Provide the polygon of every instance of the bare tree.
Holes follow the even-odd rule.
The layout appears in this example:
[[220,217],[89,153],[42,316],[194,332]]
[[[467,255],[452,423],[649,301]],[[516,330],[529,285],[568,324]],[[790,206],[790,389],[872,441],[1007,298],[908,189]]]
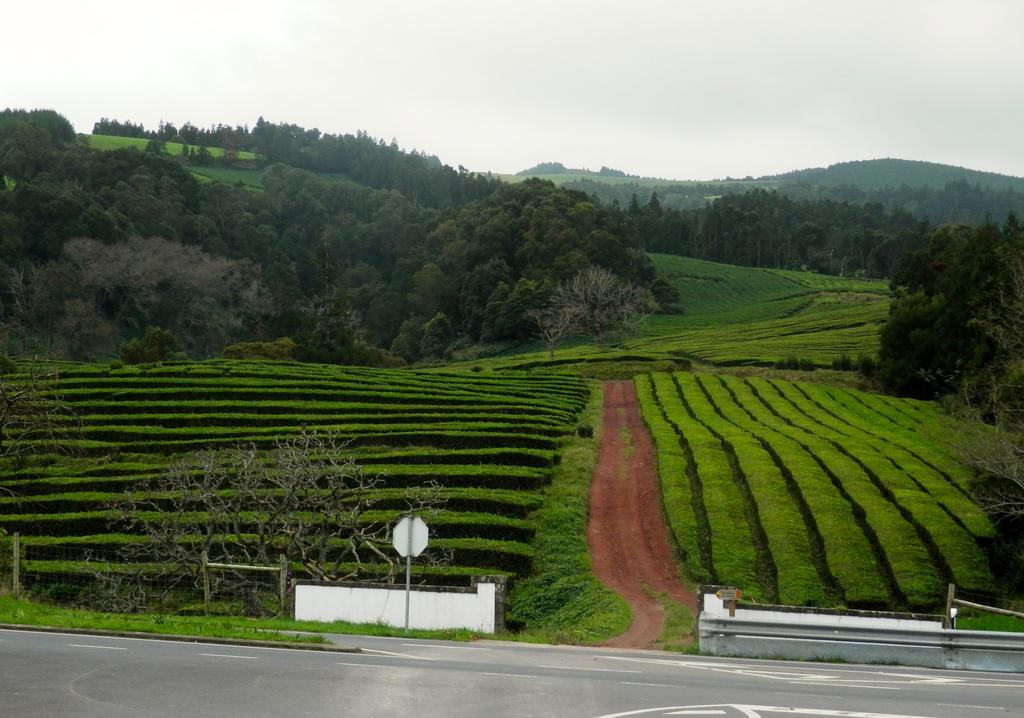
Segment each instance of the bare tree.
[[534,320],[547,346],[550,358],[554,359],[556,346],[564,337],[574,332],[577,326],[577,318],[571,308],[552,303],[544,308],[528,311],[528,317]]
[[625,328],[642,320],[650,309],[644,290],[620,279],[610,271],[602,267],[590,266],[576,273],[570,280],[559,285],[547,306],[528,315],[535,321],[548,346],[550,356],[554,358],[554,350],[559,340],[569,334],[585,334],[595,336],[599,341],[609,330]]
[[73,439],[78,422],[70,406],[61,399],[58,389],[59,372],[35,360],[24,362],[20,373],[0,375],[0,458],[14,457],[32,453],[53,452],[66,453],[74,449]]
[[308,575],[324,581],[371,577],[393,579],[398,567],[397,558],[388,549],[389,524],[382,519],[381,501],[401,502],[400,512],[427,515],[438,512],[443,504],[440,488],[435,484],[384,492],[384,475],[365,473],[344,442],[336,436],[306,432],[278,443],[269,454],[248,445],[225,451],[201,451],[171,465],[164,475],[126,493],[121,502],[119,522],[146,536],[146,542],[133,547],[132,559],[159,563],[183,576],[196,575],[204,554],[213,562],[267,565],[277,561],[279,554],[302,565]]

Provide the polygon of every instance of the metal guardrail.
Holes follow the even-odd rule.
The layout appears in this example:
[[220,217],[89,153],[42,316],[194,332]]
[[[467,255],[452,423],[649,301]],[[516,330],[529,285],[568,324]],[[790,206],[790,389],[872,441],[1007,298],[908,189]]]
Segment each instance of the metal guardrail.
[[836,660],[865,663],[897,663],[906,665],[1024,673],[1024,634],[943,629],[919,629],[878,626],[841,626],[813,622],[813,616],[807,616],[808,621],[794,622],[791,613],[788,620],[773,619],[770,611],[764,611],[765,616],[756,618],[744,616],[734,618],[703,613],[699,620],[700,649],[713,655],[764,658],[780,658]]

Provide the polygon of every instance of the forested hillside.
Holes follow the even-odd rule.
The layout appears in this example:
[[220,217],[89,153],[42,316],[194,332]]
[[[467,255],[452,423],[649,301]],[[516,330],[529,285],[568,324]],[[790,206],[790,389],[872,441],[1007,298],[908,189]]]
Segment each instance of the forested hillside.
[[979,223],[990,217],[1002,217],[1011,212],[1024,213],[1024,178],[1015,177],[926,162],[887,159],[839,163],[826,168],[816,168],[757,178],[715,180],[702,182],[659,180],[629,176],[605,176],[600,173],[578,173],[574,171],[531,173],[570,188],[598,196],[605,203],[626,206],[634,195],[644,204],[655,194],[665,208],[697,210],[719,197],[761,189],[777,191],[795,200],[818,200],[880,205],[891,211],[907,212],[934,225],[956,222]]
[[[409,361],[444,357],[454,344],[520,338],[531,332],[524,313],[544,303],[557,282],[587,266],[598,264],[631,281],[650,282],[649,263],[621,213],[599,206],[584,195],[536,181],[513,187],[457,173],[465,187],[480,186],[482,198],[447,207],[453,186],[444,171],[430,169],[421,159],[359,139],[321,140],[305,148],[315,164],[320,152],[365,151],[382,163],[389,157],[420,167],[437,195],[328,180],[309,171],[278,163],[266,169],[259,194],[229,183],[197,181],[179,159],[162,152],[127,149],[99,152],[78,141],[67,122],[53,112],[5,113],[0,129],[0,258],[7,351],[48,353],[84,359],[114,355],[122,341],[155,325],[171,331],[186,354],[197,357],[216,355],[229,343],[290,337],[297,343],[294,358],[321,361],[382,364],[399,362],[386,349]],[[405,175],[398,171],[380,184],[400,184]]]

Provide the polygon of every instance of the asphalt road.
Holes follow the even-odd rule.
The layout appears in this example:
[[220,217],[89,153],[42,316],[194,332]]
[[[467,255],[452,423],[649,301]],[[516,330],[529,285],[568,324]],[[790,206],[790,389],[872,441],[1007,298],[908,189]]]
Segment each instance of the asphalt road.
[[0,716],[108,718],[166,716],[347,716],[623,718],[630,716],[720,716],[724,718],[770,718],[812,716],[859,718],[958,718],[1024,716],[1024,675],[693,657],[659,652],[540,646],[497,642],[459,643],[344,636],[335,640],[364,649],[357,655],[0,630]]

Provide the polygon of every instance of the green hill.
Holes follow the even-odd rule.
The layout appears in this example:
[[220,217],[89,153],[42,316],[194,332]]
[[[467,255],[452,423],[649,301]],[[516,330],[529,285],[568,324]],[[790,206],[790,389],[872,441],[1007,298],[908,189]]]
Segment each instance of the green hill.
[[690,258],[651,254],[658,274],[679,290],[682,315],[650,315],[633,335],[603,344],[580,343],[558,350],[553,358],[536,346],[513,354],[476,361],[471,364],[503,369],[582,365],[626,360],[637,365],[687,358],[724,366],[745,365],[769,366],[785,360],[803,360],[807,366],[826,367],[844,355],[852,358],[877,354],[879,329],[888,314],[889,290],[885,282],[803,272],[739,267]]
[[81,422],[73,428],[72,455],[49,454],[0,464],[0,527],[22,533],[28,550],[23,568],[29,582],[46,583],[51,574],[89,574],[88,564],[57,560],[48,547],[59,545],[110,553],[141,539],[128,533],[116,507],[124,492],[163,472],[176,455],[201,449],[234,447],[243,442],[263,449],[305,430],[332,432],[347,440],[363,470],[382,479],[379,508],[366,518],[389,522],[405,507],[398,489],[438,481],[446,504],[431,520],[432,550],[452,552],[453,565],[417,567],[417,572],[436,581],[465,582],[475,574],[521,575],[530,568],[534,527],[529,514],[541,505],[540,490],[549,480],[563,436],[573,429],[589,389],[577,378],[513,375],[435,374],[286,363],[222,361],[172,363],[116,369],[101,365],[68,365],[62,370],[58,390]]
[[903,186],[941,189],[949,183],[962,181],[997,191],[1009,189],[1019,192],[1024,191],[1024,178],[929,162],[887,158],[839,163],[823,168],[811,168],[774,176],[762,177],[760,181],[791,182],[805,182],[813,186],[832,187],[847,185],[866,190],[873,190]]
[[643,415],[655,438],[666,516],[694,581],[742,586],[747,599],[796,605],[843,605],[876,608],[932,609],[941,604],[948,582],[976,591],[990,591],[993,581],[982,546],[996,534],[993,525],[968,494],[969,473],[946,447],[951,426],[935,405],[810,384],[685,373],[657,373],[636,378]]
[[814,187],[829,187],[850,186],[865,190],[876,190],[903,186],[941,189],[951,182],[965,181],[969,184],[999,191],[1009,189],[1024,193],[1024,178],[930,162],[888,158],[837,163],[823,168],[810,168],[756,178],[700,180],[677,180],[602,173],[563,167],[560,171],[552,171],[547,163],[512,175],[498,175],[503,180],[517,182],[533,177],[552,181],[557,184],[596,183],[617,186],[633,185],[645,188],[660,188],[663,193],[670,187],[673,194],[686,189],[696,190],[705,186],[720,192],[722,187],[731,187],[738,191],[756,188],[784,188],[788,185],[804,183]]

